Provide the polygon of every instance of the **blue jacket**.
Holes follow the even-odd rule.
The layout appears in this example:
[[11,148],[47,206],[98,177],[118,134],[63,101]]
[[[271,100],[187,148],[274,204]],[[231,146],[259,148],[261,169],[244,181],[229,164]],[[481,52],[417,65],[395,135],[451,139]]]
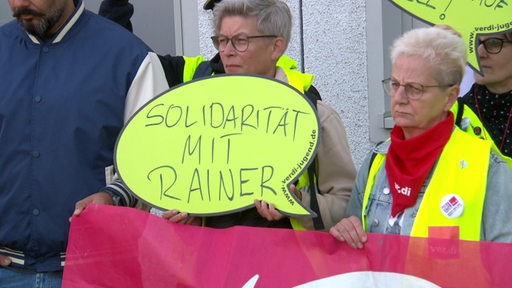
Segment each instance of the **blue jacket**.
[[86,10],[81,0],[75,0],[76,11],[51,40],[44,41],[26,33],[15,19],[0,28],[0,168],[0,253],[11,257],[15,266],[36,271],[49,271],[62,270],[69,229],[69,218],[72,214],[76,202],[96,192],[108,183],[112,170],[114,146],[118,135],[129,115],[145,102],[168,87],[159,60],[143,42],[118,25]]

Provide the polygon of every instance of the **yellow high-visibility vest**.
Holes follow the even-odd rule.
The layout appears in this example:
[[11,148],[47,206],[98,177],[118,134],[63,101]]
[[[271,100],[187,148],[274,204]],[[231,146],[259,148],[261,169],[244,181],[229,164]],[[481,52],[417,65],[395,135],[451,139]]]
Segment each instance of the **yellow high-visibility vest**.
[[[462,131],[456,127],[447,143],[443,149],[423,198],[417,215],[414,222],[410,236],[428,237],[429,227],[458,227],[460,240],[480,240],[482,215],[487,183],[487,178],[491,147],[491,142],[487,140],[481,140]],[[366,219],[366,210],[377,173],[381,168],[385,158],[385,154],[377,154],[371,165],[362,206],[363,227],[367,232]],[[448,213],[450,206],[443,209],[442,205],[452,205],[446,202],[450,199],[442,199],[449,195],[456,195],[453,205],[457,205],[458,199],[462,199],[463,213],[458,217],[451,217]]]

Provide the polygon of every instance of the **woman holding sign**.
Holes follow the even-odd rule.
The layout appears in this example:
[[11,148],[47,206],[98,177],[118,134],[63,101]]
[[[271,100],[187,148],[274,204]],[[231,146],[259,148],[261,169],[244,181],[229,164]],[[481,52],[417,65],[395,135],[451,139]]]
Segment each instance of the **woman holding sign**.
[[[312,85],[313,75],[297,72],[283,54],[289,43],[291,32],[291,13],[286,3],[280,0],[224,0],[215,4],[214,11],[214,35],[211,40],[220,53],[211,61],[205,61],[203,57],[185,57],[165,55],[161,59],[170,86],[180,84],[197,78],[219,73],[236,74],[254,74],[273,78],[291,85],[306,95],[318,94]],[[316,169],[311,181],[306,175],[302,175],[296,184],[299,189],[294,190],[295,195],[303,204],[319,214],[315,221],[311,218],[290,219],[278,211],[273,204],[259,199],[254,201],[255,208],[222,216],[206,217],[203,222],[206,226],[220,228],[237,225],[286,228],[298,228],[326,230],[342,218],[350,195],[356,172],[351,156],[343,123],[335,110],[321,101],[315,101],[321,132],[316,161],[312,164]],[[184,211],[171,210],[164,213],[164,217],[174,222],[193,224],[200,223],[199,219],[190,216]],[[121,204],[130,205],[134,197],[123,197],[129,194],[125,186],[120,180],[103,189],[122,197]],[[312,182],[317,185],[308,185]]]
[[466,52],[463,40],[450,32],[436,27],[410,30],[396,41],[391,49],[392,71],[390,78],[383,80],[384,89],[391,98],[391,107],[395,125],[391,132],[390,140],[377,146],[367,157],[361,167],[347,211],[348,218],[343,219],[329,230],[337,240],[346,242],[354,248],[362,248],[367,239],[367,232],[407,235],[421,237],[437,237],[441,235],[451,235],[454,239],[512,242],[512,226],[502,220],[512,218],[512,192],[510,188],[512,173],[506,162],[492,150],[490,141],[481,140],[462,131],[454,125],[454,116],[450,109],[457,99],[466,61]]

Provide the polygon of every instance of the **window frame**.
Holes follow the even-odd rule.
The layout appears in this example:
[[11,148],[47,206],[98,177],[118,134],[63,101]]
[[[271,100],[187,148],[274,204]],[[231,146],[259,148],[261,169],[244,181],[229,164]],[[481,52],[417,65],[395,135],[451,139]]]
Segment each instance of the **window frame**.
[[382,0],[384,1],[366,0],[366,7],[367,31],[367,59],[369,123],[370,125],[370,141],[376,143],[385,140],[389,137],[389,133],[394,124],[390,111],[390,98],[386,96],[382,86],[381,81],[389,76],[391,72],[391,63],[389,53],[389,49],[395,39],[407,31],[416,28],[429,26],[428,24],[417,19],[396,7],[391,1]]

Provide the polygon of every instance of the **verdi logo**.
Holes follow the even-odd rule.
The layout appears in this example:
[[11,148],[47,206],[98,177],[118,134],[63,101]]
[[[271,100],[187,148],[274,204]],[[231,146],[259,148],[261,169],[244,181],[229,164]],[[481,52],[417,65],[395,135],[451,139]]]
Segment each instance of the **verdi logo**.
[[400,187],[400,185],[398,185],[395,181],[395,189],[399,195],[400,194],[407,196],[410,196],[411,194],[411,188],[409,187]]

